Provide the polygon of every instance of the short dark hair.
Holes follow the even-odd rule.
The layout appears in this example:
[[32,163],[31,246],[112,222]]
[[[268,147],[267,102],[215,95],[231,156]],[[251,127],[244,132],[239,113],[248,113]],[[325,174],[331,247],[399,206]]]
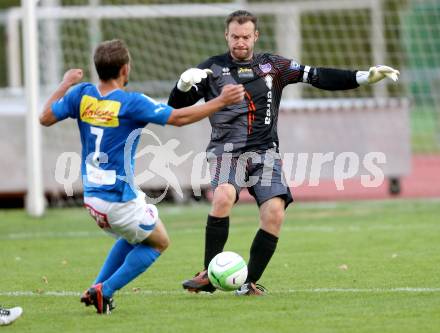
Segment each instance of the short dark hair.
[[256,16],[255,16],[251,13],[245,10],[237,10],[228,15],[225,20],[225,28],[227,31],[231,22],[235,21],[240,24],[240,25],[250,21],[254,24],[255,30],[257,30],[257,24],[258,20]]
[[99,44],[96,49],[94,55],[94,61],[97,72],[100,80],[106,81],[112,79],[116,79],[119,77],[119,73],[122,66],[130,62],[130,57],[128,49],[124,41],[117,39],[112,39],[114,40],[105,41]]

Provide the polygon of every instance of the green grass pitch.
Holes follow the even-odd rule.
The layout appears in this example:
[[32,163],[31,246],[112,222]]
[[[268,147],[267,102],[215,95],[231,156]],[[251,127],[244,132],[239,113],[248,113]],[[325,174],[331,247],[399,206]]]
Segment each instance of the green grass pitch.
[[[232,293],[188,294],[181,289],[180,283],[201,268],[204,242],[204,227],[209,205],[181,206],[159,205],[161,217],[167,226],[172,242],[168,251],[146,272],[115,295],[116,308],[110,316],[98,316],[92,308],[79,303],[79,295],[93,280],[114,240],[99,231],[84,209],[50,209],[43,219],[30,219],[20,210],[0,210],[0,304],[7,306],[21,305],[24,309],[24,315],[11,326],[0,330],[10,332],[209,332],[382,332],[440,332],[440,200],[400,201],[402,200],[342,203],[297,203],[289,207],[277,251],[260,282],[270,290],[267,297],[236,297]],[[233,210],[229,239],[226,250],[238,252],[247,260],[250,244],[258,225],[258,212],[255,205],[239,205]]]

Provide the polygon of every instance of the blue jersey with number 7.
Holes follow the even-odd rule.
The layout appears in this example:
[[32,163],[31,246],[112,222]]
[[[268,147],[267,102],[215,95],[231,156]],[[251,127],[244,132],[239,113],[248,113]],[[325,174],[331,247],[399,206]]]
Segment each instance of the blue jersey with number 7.
[[165,125],[173,109],[168,105],[157,102],[143,94],[116,89],[102,96],[96,86],[90,83],[81,83],[69,91],[64,97],[52,104],[52,111],[59,122],[69,117],[77,119],[82,143],[82,158],[81,166],[84,189],[84,196],[94,196],[110,202],[124,202],[134,199],[137,195],[133,177],[134,173],[134,157],[140,136],[138,131],[149,123]]

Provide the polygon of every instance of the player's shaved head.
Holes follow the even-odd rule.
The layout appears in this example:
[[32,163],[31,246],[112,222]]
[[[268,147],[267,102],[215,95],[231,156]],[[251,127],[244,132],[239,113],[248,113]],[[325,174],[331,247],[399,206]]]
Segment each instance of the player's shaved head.
[[225,28],[227,32],[229,30],[229,26],[231,22],[236,22],[240,24],[240,25],[248,22],[252,22],[255,28],[256,31],[257,29],[257,24],[258,20],[256,16],[255,16],[251,13],[245,10],[237,10],[228,15],[225,20]]
[[123,41],[118,39],[113,40],[105,41],[99,44],[95,51],[94,55],[94,59],[95,67],[99,76],[100,80],[107,81],[112,79],[116,79],[119,77],[120,69],[126,64],[130,63],[130,57],[129,52],[127,47]]

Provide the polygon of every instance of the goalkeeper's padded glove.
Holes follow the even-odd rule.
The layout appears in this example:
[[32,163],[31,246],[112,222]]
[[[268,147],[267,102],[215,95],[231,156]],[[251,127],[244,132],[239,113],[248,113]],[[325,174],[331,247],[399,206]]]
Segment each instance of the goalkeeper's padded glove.
[[356,74],[356,80],[359,85],[373,84],[378,82],[382,80],[387,77],[394,81],[394,82],[398,80],[400,73],[399,71],[388,66],[378,65],[379,66],[372,67],[367,71],[358,71]]
[[190,91],[191,87],[198,83],[200,83],[203,79],[207,78],[208,74],[213,74],[212,70],[208,69],[190,68],[181,74],[180,78],[177,84],[177,87],[180,91],[185,92]]

